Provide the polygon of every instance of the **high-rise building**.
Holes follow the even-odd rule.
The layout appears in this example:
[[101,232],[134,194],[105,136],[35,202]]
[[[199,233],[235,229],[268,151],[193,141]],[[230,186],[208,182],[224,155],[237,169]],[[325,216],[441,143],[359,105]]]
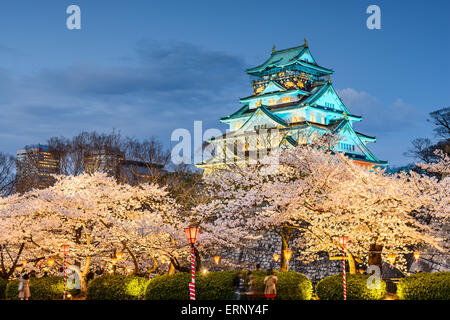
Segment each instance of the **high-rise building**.
[[[214,138],[209,141],[215,148],[215,153],[211,158],[196,166],[206,169],[220,166],[225,163],[246,161],[249,153],[259,153],[263,148],[267,151],[278,149],[289,148],[302,144],[310,143],[314,137],[329,134],[340,138],[335,150],[343,152],[357,163],[366,167],[381,166],[386,166],[387,162],[378,159],[367,147],[367,143],[376,141],[375,137],[354,131],[353,124],[362,120],[361,116],[353,114],[346,107],[334,88],[330,76],[334,71],[318,65],[311,54],[305,38],[304,44],[300,46],[276,51],[274,47],[270,56],[263,64],[245,71],[253,78],[252,84],[253,90],[252,95],[239,99],[242,106],[239,110],[219,120],[229,126],[229,133]],[[261,132],[266,132],[262,138]]]
[[122,160],[120,163],[120,181],[132,185],[136,185],[142,183],[153,183],[159,180],[163,176],[167,173],[163,165],[147,163],[146,162],[131,160]]
[[84,154],[84,171],[87,173],[100,172],[104,172],[110,176],[118,178],[120,173],[120,164],[125,158],[125,154],[119,150],[111,149],[106,147],[101,149],[96,150],[92,150]]
[[54,180],[51,175],[59,173],[59,162],[51,153],[48,146],[44,145],[39,144],[35,145],[29,145],[24,147],[24,149],[17,151],[16,168],[16,191],[21,193],[36,188],[44,188],[50,186]]

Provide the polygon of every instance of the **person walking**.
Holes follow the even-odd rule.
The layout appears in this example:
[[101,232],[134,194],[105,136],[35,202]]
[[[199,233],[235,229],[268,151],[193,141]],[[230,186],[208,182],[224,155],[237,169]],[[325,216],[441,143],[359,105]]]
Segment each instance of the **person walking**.
[[30,297],[29,278],[28,274],[26,272],[21,278],[19,284],[19,289],[18,287],[19,293],[19,299],[22,300],[28,300]]
[[243,293],[244,288],[244,284],[243,273],[239,271],[234,280],[234,285],[235,289],[236,297],[237,300],[241,300],[241,297]]
[[254,300],[256,293],[256,285],[254,277],[252,273],[253,272],[249,272],[247,276],[246,289],[247,300]]
[[269,299],[274,300],[277,293],[276,284],[278,280],[278,278],[272,270],[270,270],[269,273],[269,275],[264,278],[265,289],[264,292],[266,298]]

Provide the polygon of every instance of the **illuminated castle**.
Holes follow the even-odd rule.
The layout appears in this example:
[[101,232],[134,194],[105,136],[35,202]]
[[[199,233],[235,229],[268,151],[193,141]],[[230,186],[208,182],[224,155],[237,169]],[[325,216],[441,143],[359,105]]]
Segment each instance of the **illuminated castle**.
[[[305,38],[304,44],[300,46],[277,51],[273,48],[270,57],[261,65],[245,70],[253,79],[252,83],[253,91],[251,95],[240,99],[242,106],[239,110],[221,119],[222,123],[229,125],[229,133],[209,140],[215,147],[215,155],[197,166],[206,169],[225,163],[237,163],[245,160],[248,154],[264,148],[268,150],[293,147],[302,144],[309,143],[314,136],[318,136],[328,133],[338,136],[339,140],[335,148],[359,164],[367,167],[380,166],[386,166],[388,162],[377,159],[367,147],[367,143],[376,141],[375,137],[355,131],[352,123],[361,121],[362,117],[351,113],[340,99],[334,88],[330,79],[333,70],[319,66],[311,54]],[[268,132],[269,136],[261,140],[260,131]],[[277,129],[275,134],[269,135],[272,130]]]

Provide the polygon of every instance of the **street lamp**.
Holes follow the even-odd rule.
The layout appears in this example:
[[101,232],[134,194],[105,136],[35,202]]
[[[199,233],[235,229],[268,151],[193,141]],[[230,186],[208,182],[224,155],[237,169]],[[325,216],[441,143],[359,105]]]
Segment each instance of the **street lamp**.
[[214,261],[217,265],[219,264],[221,259],[220,256],[217,255],[213,257]]
[[47,262],[49,267],[52,267],[54,265],[55,261],[53,258],[48,258]]
[[291,258],[292,254],[292,252],[293,251],[285,249],[287,250],[283,250],[283,256],[285,260],[286,266],[286,271],[288,271],[289,267],[289,262]]
[[116,255],[116,257],[118,261],[122,260],[123,256],[123,252],[117,252]]
[[280,257],[280,255],[275,253],[273,256],[274,261],[277,262],[278,262],[278,261]]
[[393,269],[393,264],[395,263],[397,255],[393,253],[389,254],[388,255],[388,259],[390,263],[390,268]]
[[342,248],[342,252],[343,270],[343,292],[344,300],[346,300],[346,280],[345,261],[345,248],[348,241],[348,237],[346,236],[338,236],[337,238],[339,246]]
[[191,247],[191,270],[192,276],[191,281],[189,284],[190,300],[195,300],[195,251],[194,246],[198,236],[199,232],[199,227],[192,225],[188,226],[190,227],[184,229],[186,236],[187,240]]
[[418,251],[416,251],[413,253],[415,261],[418,262],[418,261],[420,257],[420,252]]
[[64,276],[63,281],[64,285],[63,290],[63,300],[67,299],[66,298],[66,261],[67,255],[69,251],[69,245],[65,244],[61,246],[61,248],[63,252],[64,257],[63,262],[63,268]]
[[27,260],[23,260],[22,262],[22,266],[25,267],[27,265],[28,261]]

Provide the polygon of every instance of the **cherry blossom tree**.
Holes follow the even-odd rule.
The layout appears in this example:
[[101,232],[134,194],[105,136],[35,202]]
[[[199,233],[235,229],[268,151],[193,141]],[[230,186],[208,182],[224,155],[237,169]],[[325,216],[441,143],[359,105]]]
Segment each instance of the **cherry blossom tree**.
[[[0,242],[18,248],[22,255],[35,259],[42,259],[49,256],[61,262],[61,245],[66,244],[70,247],[68,261],[79,266],[82,291],[86,289],[86,277],[91,267],[97,265],[102,265],[113,258],[117,252],[124,250],[134,265],[135,273],[144,264],[148,265],[148,261],[138,262],[139,258],[152,257],[171,248],[176,252],[177,240],[171,242],[167,239],[178,239],[182,230],[177,232],[177,205],[164,189],[154,184],[143,184],[135,187],[125,184],[118,184],[115,179],[99,173],[75,176],[60,176],[54,185],[46,189],[30,191],[21,196],[17,195],[2,199],[0,210],[4,218],[0,224],[2,233]],[[12,267],[17,266],[17,260]]]
[[[204,179],[211,200],[208,204],[197,207],[196,212],[204,230],[203,244],[240,247],[248,240],[261,239],[266,231],[276,232],[282,238],[282,250],[287,249],[290,242],[295,242],[298,249],[297,256],[306,261],[316,260],[318,252],[328,251],[330,255],[338,254],[341,249],[336,241],[336,236],[347,235],[351,240],[350,245],[345,249],[351,273],[355,273],[355,258],[365,260],[370,246],[378,243],[383,249],[383,254],[411,252],[411,247],[424,243],[440,249],[439,240],[426,224],[421,223],[420,216],[426,213],[441,219],[449,214],[441,208],[448,207],[448,195],[444,186],[433,177],[421,176],[413,172],[392,176],[379,169],[369,170],[356,164],[342,154],[337,154],[328,148],[320,148],[316,145],[302,146],[271,156],[262,163],[246,166],[230,166],[226,169],[213,171]],[[399,256],[399,265],[404,265],[404,259]],[[283,269],[287,264],[281,255]]]

